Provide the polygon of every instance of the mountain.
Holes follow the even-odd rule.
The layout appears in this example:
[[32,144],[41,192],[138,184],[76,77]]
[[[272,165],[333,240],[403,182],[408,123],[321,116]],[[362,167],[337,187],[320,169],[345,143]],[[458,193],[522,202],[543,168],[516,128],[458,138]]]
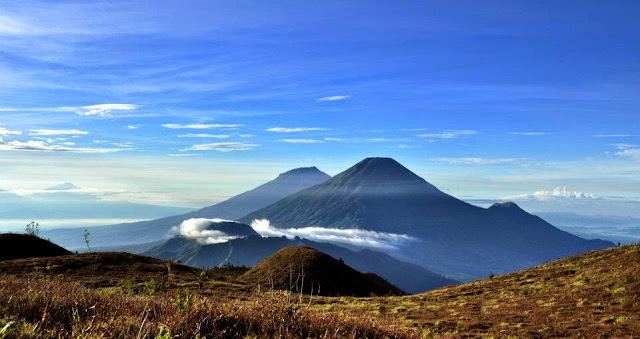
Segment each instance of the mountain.
[[51,242],[33,235],[21,234],[14,234],[6,233],[4,234],[0,234],[0,261],[5,260],[10,260],[37,257],[48,257],[66,255],[71,253],[63,248]]
[[368,250],[354,251],[328,243],[321,243],[299,238],[289,239],[285,237],[269,237],[251,236],[215,244],[204,244],[194,239],[190,239],[183,236],[176,236],[144,253],[144,254],[162,259],[169,259],[181,262],[188,265],[204,268],[208,268],[226,264],[254,266],[272,254],[284,248],[294,246],[304,246],[316,249],[334,257],[342,259],[348,265],[358,270],[372,272],[384,278],[393,284],[410,293],[417,293],[448,285],[456,284],[459,282],[435,273],[417,265],[400,261],[382,252]]
[[361,273],[341,261],[310,247],[300,246],[295,246],[282,249],[264,260],[239,278],[253,286],[259,285],[265,289],[273,288],[279,290],[286,290],[308,294],[316,294],[326,296],[345,296],[396,295],[404,294],[404,292],[374,274]]
[[247,224],[256,219],[268,219],[272,226],[280,228],[315,226],[330,228],[353,228],[405,234],[420,240],[390,253],[400,259],[414,263],[441,273],[447,273],[459,279],[470,280],[488,276],[491,272],[500,273],[532,266],[547,261],[591,250],[614,246],[610,242],[583,239],[558,229],[541,219],[526,212],[513,203],[497,204],[486,209],[468,204],[441,191],[391,158],[368,158],[323,183],[292,195],[239,219]]
[[[182,221],[193,218],[212,218],[235,219],[261,208],[269,205],[287,196],[326,181],[330,177],[315,167],[308,167],[294,169],[281,174],[276,178],[252,190],[240,194],[220,203],[192,212],[153,220],[89,228],[93,246],[98,247],[104,247],[142,244],[155,242],[168,238],[170,230],[174,227],[180,225]],[[81,249],[85,246],[81,236],[84,229],[60,229],[41,232],[66,248]]]

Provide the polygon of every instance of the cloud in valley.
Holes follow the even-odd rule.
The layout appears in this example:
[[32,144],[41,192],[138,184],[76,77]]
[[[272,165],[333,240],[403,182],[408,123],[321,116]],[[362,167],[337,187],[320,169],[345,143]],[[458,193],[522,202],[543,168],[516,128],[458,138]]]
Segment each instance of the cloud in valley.
[[264,237],[278,237],[285,236],[289,238],[299,237],[314,241],[355,246],[367,248],[393,250],[403,246],[411,242],[418,240],[408,235],[391,233],[370,231],[361,229],[343,229],[316,227],[290,228],[283,229],[272,227],[269,220],[265,219],[256,219],[251,223],[251,227],[258,233]]
[[212,244],[221,243],[240,238],[239,236],[232,236],[220,231],[210,229],[213,224],[224,222],[235,222],[233,221],[218,219],[193,218],[184,221],[176,228],[173,229],[181,235],[189,239],[193,239],[202,244]]

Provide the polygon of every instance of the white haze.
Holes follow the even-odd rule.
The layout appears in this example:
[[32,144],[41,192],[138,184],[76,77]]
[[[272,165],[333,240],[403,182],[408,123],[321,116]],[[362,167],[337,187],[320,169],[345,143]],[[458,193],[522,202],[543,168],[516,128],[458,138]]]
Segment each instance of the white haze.
[[229,235],[221,231],[209,229],[212,224],[224,222],[236,222],[233,221],[215,218],[216,219],[197,218],[194,218],[183,221],[177,229],[180,235],[190,239],[196,240],[198,243],[205,244],[213,244],[222,243],[242,237]]
[[269,220],[265,219],[256,219],[251,224],[252,228],[263,237],[279,237],[284,236],[291,238],[299,237],[314,241],[349,245],[366,248],[393,250],[405,245],[409,242],[417,241],[417,239],[408,235],[373,231],[358,229],[343,229],[316,227],[290,228],[283,229],[272,227]]

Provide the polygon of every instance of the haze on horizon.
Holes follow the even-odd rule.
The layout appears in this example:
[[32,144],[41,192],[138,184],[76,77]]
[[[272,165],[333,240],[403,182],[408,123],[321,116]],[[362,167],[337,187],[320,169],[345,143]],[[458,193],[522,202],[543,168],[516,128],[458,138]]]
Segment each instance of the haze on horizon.
[[275,5],[257,1],[195,2],[190,7],[168,2],[35,2],[0,4],[0,189],[26,197],[44,193],[48,187],[71,181],[77,187],[71,191],[110,201],[125,201],[194,208],[210,205],[259,185],[294,167],[315,166],[333,176],[367,156],[391,156],[449,194],[475,202],[509,199],[529,201],[540,210],[557,210],[633,216],[640,198],[640,131],[639,106],[640,4],[594,2],[484,2],[412,1],[401,4],[364,2],[282,3]]

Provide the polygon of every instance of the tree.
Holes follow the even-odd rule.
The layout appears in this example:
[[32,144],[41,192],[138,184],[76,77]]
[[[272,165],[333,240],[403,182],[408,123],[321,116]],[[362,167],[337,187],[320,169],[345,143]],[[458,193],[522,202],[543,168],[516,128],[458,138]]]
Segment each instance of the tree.
[[33,221],[26,225],[25,229],[25,233],[29,235],[36,236],[40,235],[39,234],[39,223],[37,223],[34,221]]
[[89,252],[91,251],[90,248],[90,233],[87,228],[86,230],[85,228],[83,235],[84,240],[87,248]]

